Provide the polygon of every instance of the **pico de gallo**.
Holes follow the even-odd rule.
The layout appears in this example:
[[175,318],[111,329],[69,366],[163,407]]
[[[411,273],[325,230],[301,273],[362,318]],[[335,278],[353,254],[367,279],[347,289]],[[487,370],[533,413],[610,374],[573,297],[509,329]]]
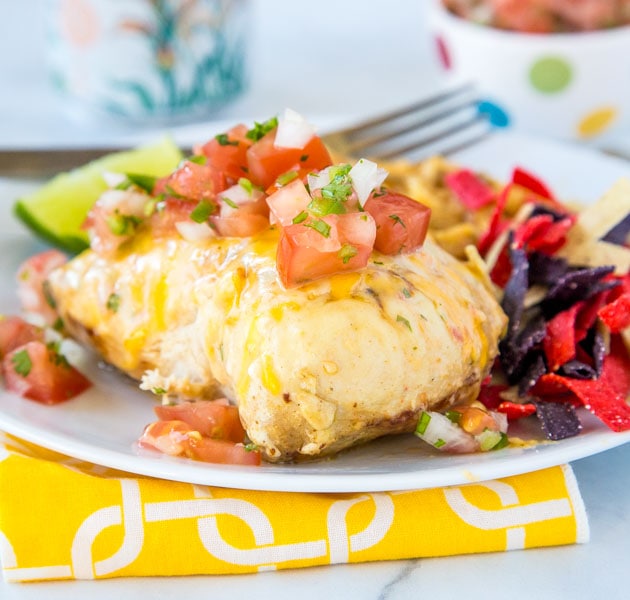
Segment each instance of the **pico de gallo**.
[[630,24],[630,0],[443,0],[443,4],[454,14],[472,22],[508,30],[532,33],[548,33],[582,31],[589,31],[612,28]]

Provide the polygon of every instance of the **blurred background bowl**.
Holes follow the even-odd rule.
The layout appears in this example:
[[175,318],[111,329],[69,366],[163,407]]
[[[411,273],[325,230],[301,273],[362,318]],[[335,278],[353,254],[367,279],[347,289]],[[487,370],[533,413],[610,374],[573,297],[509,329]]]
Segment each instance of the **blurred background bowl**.
[[451,13],[443,7],[441,0],[430,0],[430,26],[434,39],[437,58],[449,79],[475,82],[487,103],[484,108],[490,113],[496,125],[509,126],[522,131],[570,140],[601,140],[614,130],[630,129],[630,69],[626,63],[630,52],[630,26],[587,32],[539,34],[503,30],[465,20]]

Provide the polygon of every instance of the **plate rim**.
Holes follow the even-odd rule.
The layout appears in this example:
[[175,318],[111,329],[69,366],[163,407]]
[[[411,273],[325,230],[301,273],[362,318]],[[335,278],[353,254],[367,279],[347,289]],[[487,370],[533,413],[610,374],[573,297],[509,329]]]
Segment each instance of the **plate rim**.
[[[210,465],[169,457],[149,460],[143,455],[131,451],[127,454],[105,447],[91,445],[56,432],[41,430],[4,411],[1,400],[7,393],[3,391],[0,395],[0,428],[7,433],[47,449],[78,459],[135,475],[146,476],[188,483],[240,489],[268,491],[336,493],[401,491],[481,482],[486,480],[520,474],[562,464],[599,453],[630,442],[630,432],[615,433],[601,428],[569,440],[527,448],[521,452],[499,451],[492,460],[471,461],[465,468],[455,465],[432,469],[391,472],[353,473],[337,470],[328,474],[306,471],[296,474],[294,467],[284,472],[270,472],[264,468],[232,465]],[[582,155],[584,160],[608,164],[630,173],[630,163],[583,148],[510,132],[502,132],[473,148],[454,156],[454,160],[468,165],[475,152],[489,144],[508,145],[543,145],[548,153]],[[5,241],[5,235],[0,235],[0,247]],[[54,407],[42,407],[46,410],[59,410]],[[16,181],[6,185],[19,184],[24,182]],[[30,236],[23,232],[26,240]]]

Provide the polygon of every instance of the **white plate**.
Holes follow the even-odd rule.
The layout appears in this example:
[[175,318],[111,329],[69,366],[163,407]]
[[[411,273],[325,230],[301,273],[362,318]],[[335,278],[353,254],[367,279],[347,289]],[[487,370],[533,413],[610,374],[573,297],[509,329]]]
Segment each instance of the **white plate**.
[[[199,484],[250,489],[316,492],[376,491],[417,489],[479,481],[537,470],[595,454],[630,441],[630,432],[613,433],[586,412],[582,412],[584,431],[577,437],[554,443],[542,443],[530,448],[509,448],[496,452],[463,456],[436,454],[411,435],[380,440],[344,453],[332,459],[296,465],[264,465],[257,468],[206,464],[137,452],[134,443],[146,423],[152,420],[154,399],[138,391],[135,383],[107,370],[101,370],[91,391],[64,404],[49,407],[0,392],[0,428],[22,438],[73,457],[133,473]],[[460,154],[459,162],[505,179],[516,164],[540,174],[564,198],[593,201],[621,176],[630,176],[630,165],[586,150],[509,134],[497,136]],[[17,264],[40,247],[13,222],[8,215],[13,199],[33,184],[0,179],[0,205],[7,215],[0,215],[0,312],[17,311],[12,282]]]

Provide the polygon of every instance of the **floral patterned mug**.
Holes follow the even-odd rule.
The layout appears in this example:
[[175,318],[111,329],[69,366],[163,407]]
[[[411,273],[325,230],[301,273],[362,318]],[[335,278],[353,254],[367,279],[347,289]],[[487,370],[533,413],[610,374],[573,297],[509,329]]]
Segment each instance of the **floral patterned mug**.
[[244,88],[246,77],[245,45],[248,25],[248,0],[49,0],[49,57],[54,85],[62,92],[93,112],[120,117],[131,121],[144,122],[175,120],[191,120],[214,111],[236,97]]

